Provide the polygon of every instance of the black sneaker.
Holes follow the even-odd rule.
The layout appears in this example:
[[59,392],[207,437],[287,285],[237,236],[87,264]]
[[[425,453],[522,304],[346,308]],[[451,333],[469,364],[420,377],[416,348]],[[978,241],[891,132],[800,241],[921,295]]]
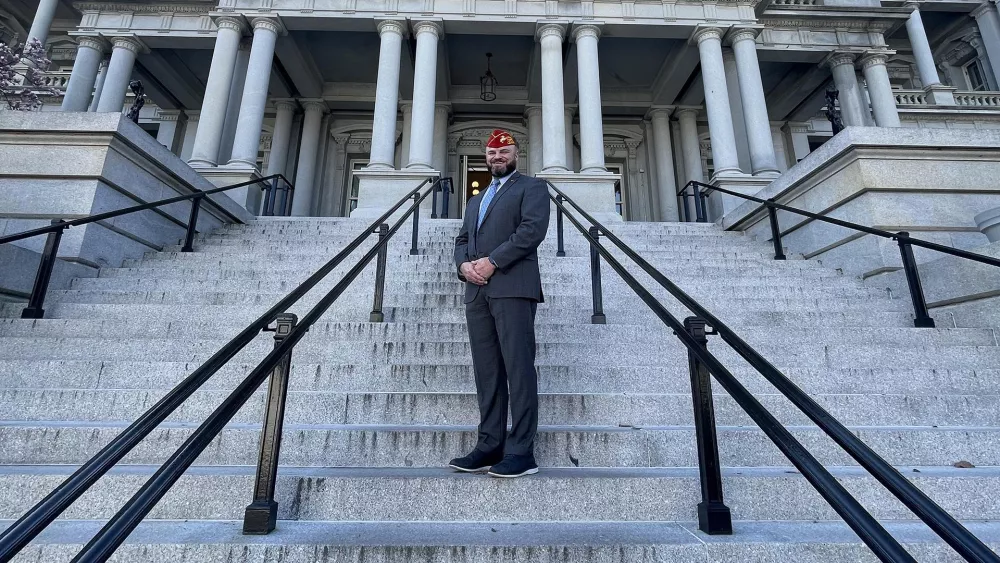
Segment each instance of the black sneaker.
[[517,456],[519,455],[506,455],[501,462],[494,465],[489,470],[488,475],[492,477],[505,478],[514,478],[538,473],[538,467],[532,455]]
[[500,462],[503,458],[502,451],[491,453],[483,452],[475,448],[471,453],[463,457],[452,459],[449,463],[449,467],[459,471],[472,473],[484,471],[488,469],[493,465]]

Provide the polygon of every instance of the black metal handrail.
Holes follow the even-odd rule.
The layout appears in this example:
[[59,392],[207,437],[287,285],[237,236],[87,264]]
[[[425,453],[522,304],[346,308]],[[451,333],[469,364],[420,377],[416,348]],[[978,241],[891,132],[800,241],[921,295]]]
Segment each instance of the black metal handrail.
[[[918,327],[933,328],[935,324],[934,320],[930,317],[912,248],[916,246],[1000,268],[1000,259],[955,248],[912,237],[905,231],[895,233],[817,214],[778,203],[772,200],[766,200],[697,181],[689,181],[677,195],[693,196],[696,202],[708,196],[708,191],[715,191],[758,203],[767,210],[776,260],[785,260],[781,238],[790,231],[781,232],[776,211],[780,210],[803,216],[808,218],[896,241],[899,247],[904,272],[914,310],[914,325]],[[695,194],[687,194],[688,188],[692,188]],[[703,221],[699,215],[699,222],[708,222],[707,218]],[[687,219],[685,198],[684,212]],[[750,214],[756,214],[760,207]]]
[[[699,341],[697,327],[685,326],[670,314],[574,216],[565,210],[562,201],[568,202],[605,237],[618,247],[623,253],[696,316],[690,320],[702,323],[702,336],[705,323],[792,403],[956,551],[969,561],[998,563],[1000,559],[980,540],[908,480],[721,321],[687,294],[556,187],[548,183],[557,195],[551,196],[560,215],[565,214],[592,246],[686,346],[692,359],[692,383],[696,383],[695,360],[701,363],[792,463],[882,561],[901,562],[915,561],[899,544],[790,433]],[[706,485],[705,464],[702,462],[703,503],[722,504],[721,480],[714,492]],[[718,467],[718,451],[713,451],[714,465]],[[701,522],[704,528],[712,529],[711,522]],[[714,447],[714,416],[711,432]],[[696,415],[700,406],[695,402]],[[699,443],[700,454],[704,445]]]
[[[381,225],[410,199],[415,200],[404,216],[372,248],[362,259],[306,316],[300,324],[282,337],[276,346],[223,403],[114,518],[80,553],[74,561],[105,561],[223,427],[239,408],[249,397],[307,330],[357,276],[367,263],[379,252],[410,215],[418,218],[420,202],[439,185],[436,181],[421,197],[419,192],[431,179],[427,179],[401,199],[335,256],[226,344],[55,489],[20,518],[0,535],[0,563],[7,563],[22,549],[147,436],[206,382],[274,321],[278,319],[280,332],[285,311],[320,282],[373,234],[379,233]],[[258,467],[258,473],[276,470],[277,460],[275,455],[268,460],[269,468]],[[265,425],[265,431],[280,428],[280,423],[272,420]]]
[[182,252],[192,252],[194,240],[197,233],[197,223],[202,203],[206,200],[230,219],[239,221],[238,218],[207,196],[257,184],[265,191],[264,216],[273,214],[274,195],[280,190],[283,194],[281,208],[282,215],[290,208],[290,198],[295,188],[281,173],[265,177],[203,191],[190,186],[192,193],[70,220],[54,219],[48,227],[43,227],[0,237],[0,244],[10,243],[43,235],[47,237],[41,256],[27,307],[21,312],[21,318],[44,318],[44,302],[55,265],[61,240],[64,233],[70,227],[80,226],[180,202],[191,200],[192,204],[190,209]]

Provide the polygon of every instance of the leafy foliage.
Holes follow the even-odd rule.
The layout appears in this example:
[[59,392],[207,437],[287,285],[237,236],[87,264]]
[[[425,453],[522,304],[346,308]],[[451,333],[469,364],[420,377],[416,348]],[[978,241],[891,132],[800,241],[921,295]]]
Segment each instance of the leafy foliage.
[[0,92],[10,110],[30,111],[39,109],[42,105],[40,95],[57,96],[56,90],[45,83],[44,72],[51,64],[45,53],[44,46],[35,38],[31,38],[26,45],[20,45],[13,49],[0,42]]

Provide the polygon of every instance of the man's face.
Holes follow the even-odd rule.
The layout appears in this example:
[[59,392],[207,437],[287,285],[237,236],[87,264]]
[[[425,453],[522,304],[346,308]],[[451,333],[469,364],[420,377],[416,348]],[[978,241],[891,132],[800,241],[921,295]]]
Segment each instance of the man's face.
[[488,166],[493,177],[498,178],[502,178],[517,169],[518,150],[515,145],[509,145],[499,148],[487,148],[486,157]]

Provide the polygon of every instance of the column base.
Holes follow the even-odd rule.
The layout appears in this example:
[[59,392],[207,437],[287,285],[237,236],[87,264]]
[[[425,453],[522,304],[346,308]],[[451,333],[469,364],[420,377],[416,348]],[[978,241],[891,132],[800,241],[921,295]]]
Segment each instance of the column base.
[[[616,182],[620,182],[622,176],[608,172],[586,173],[563,172],[542,172],[536,176],[552,183],[598,221],[603,222],[621,222],[623,217],[616,212],[614,189]],[[555,220],[554,213],[551,222]]]
[[[715,186],[746,195],[754,196],[777,178],[777,175],[767,175],[753,176],[741,173],[723,173],[714,175],[709,183]],[[710,220],[717,220],[748,201],[740,197],[709,191],[710,195],[708,202],[709,216]]]
[[[373,219],[380,216],[406,195],[428,178],[433,182],[440,176],[440,172],[432,169],[424,170],[376,170],[363,169],[354,173],[359,179],[358,207],[350,213],[351,218]],[[421,206],[421,214],[423,219],[429,219],[429,214],[432,203],[432,196],[428,196]],[[399,217],[408,209],[408,205],[403,205],[392,217]],[[426,190],[429,184],[421,188]]]
[[[190,166],[203,177],[216,186],[222,187],[261,178],[263,177],[255,167],[245,165],[241,163],[234,163],[218,166],[204,166],[199,163],[191,162]],[[259,210],[262,197],[262,191],[259,185],[253,185],[222,192],[254,215],[259,215]]]
[[958,89],[940,84],[934,84],[924,88],[924,90],[927,94],[927,99],[929,103],[936,105],[945,105],[952,106],[957,105],[953,93]]

